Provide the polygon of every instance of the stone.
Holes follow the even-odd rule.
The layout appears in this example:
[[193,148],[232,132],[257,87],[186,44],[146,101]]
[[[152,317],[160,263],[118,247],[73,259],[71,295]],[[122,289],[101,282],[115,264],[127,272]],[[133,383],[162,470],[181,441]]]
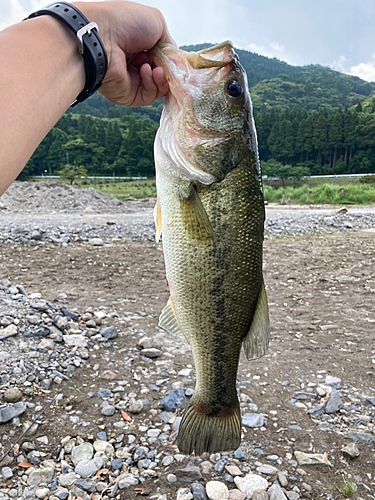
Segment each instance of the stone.
[[204,461],[200,463],[200,467],[202,471],[203,474],[210,474],[212,469],[213,465],[210,461]]
[[50,492],[49,488],[44,487],[42,488],[37,488],[35,489],[35,493],[36,497],[40,499],[44,499]]
[[75,472],[67,472],[69,473],[61,474],[58,478],[58,479],[60,486],[65,487],[70,487],[74,482],[76,480],[76,476]]
[[342,384],[341,383],[341,379],[337,377],[329,376],[331,375],[326,375],[325,381],[326,385],[330,385],[334,386]]
[[205,487],[202,484],[198,483],[193,483],[191,486],[191,492],[193,496],[193,500],[208,500],[207,498],[206,491]]
[[168,482],[172,484],[176,482],[177,482],[177,478],[175,474],[168,474],[167,477]]
[[153,347],[153,339],[149,337],[145,336],[141,338],[140,338],[137,345],[143,349],[145,349]]
[[276,483],[274,483],[268,490],[268,492],[269,500],[287,500],[287,498],[284,494],[280,486]]
[[282,487],[286,487],[288,485],[288,481],[287,477],[285,473],[281,471],[279,471],[277,475],[277,479]]
[[164,408],[164,410],[168,411],[173,412],[183,404],[186,400],[186,398],[183,389],[180,389],[180,388],[170,392],[160,401],[159,405]]
[[257,472],[261,474],[270,475],[275,474],[279,472],[277,468],[271,465],[267,464],[263,464],[263,465],[257,467],[256,470]]
[[177,492],[176,500],[191,500],[193,499],[193,495],[192,494],[189,490],[188,488],[180,488]]
[[246,495],[246,497],[251,499],[254,492],[264,490],[268,487],[268,481],[260,476],[255,474],[249,473],[244,478],[238,477],[234,477],[234,482],[239,490]]
[[178,481],[191,483],[203,480],[199,467],[193,466],[192,467],[188,467],[181,469],[177,469],[175,472]]
[[103,328],[99,332],[100,335],[108,340],[110,340],[118,337],[118,333],[114,325]]
[[298,500],[300,499],[300,495],[295,491],[291,490],[290,491],[286,491],[286,496],[288,500]]
[[3,397],[5,402],[10,403],[14,403],[18,402],[21,398],[22,396],[22,392],[17,388],[8,388],[4,393]]
[[105,370],[99,377],[105,380],[113,380],[117,378],[117,376],[113,371],[109,370]]
[[147,455],[149,451],[149,449],[145,447],[141,446],[136,449],[134,456],[134,460],[136,463],[139,459],[140,460],[147,458]]
[[30,474],[27,479],[27,482],[28,486],[38,486],[39,484],[44,483],[49,484],[52,480],[54,477],[55,472],[54,468],[50,467],[46,467],[46,468],[37,469],[30,473]]
[[245,413],[243,416],[242,420],[242,424],[246,426],[246,427],[253,428],[262,427],[266,421],[266,417],[262,415],[254,413]]
[[5,423],[12,420],[12,419],[21,415],[25,412],[27,407],[25,402],[18,402],[14,404],[4,408],[0,409],[0,424]]
[[234,477],[243,475],[242,471],[236,466],[234,465],[228,465],[224,467],[230,475]]
[[343,403],[342,401],[340,392],[335,389],[331,391],[329,401],[327,402],[325,412],[328,414],[336,413],[339,409],[343,407]]
[[88,460],[83,460],[78,463],[75,468],[75,473],[82,477],[81,478],[85,479],[93,475],[99,470],[103,463],[103,460],[98,457],[98,459]]
[[4,479],[5,480],[6,480],[10,479],[13,475],[12,469],[9,467],[4,467],[1,469],[1,473]]
[[219,481],[209,481],[206,485],[206,491],[207,495],[210,500],[228,500],[229,496],[229,492],[227,486],[223,483]]
[[77,347],[86,347],[88,342],[88,340],[86,336],[75,334],[71,334],[73,335],[63,335],[63,339],[65,344],[68,346]]
[[140,352],[141,355],[150,358],[155,358],[159,357],[162,353],[162,351],[158,349],[154,348],[144,348],[146,349],[142,349]]
[[15,325],[11,324],[2,330],[0,330],[0,334],[5,336],[5,338],[8,338],[17,335],[18,331],[17,327]]
[[238,460],[246,460],[247,457],[246,456],[241,449],[242,448],[238,448],[238,449],[234,451],[234,457]]
[[93,446],[89,443],[83,443],[83,444],[76,446],[72,449],[71,456],[72,461],[75,466],[80,462],[83,460],[91,460],[94,454],[94,450]]
[[[237,489],[232,489],[234,490],[229,490],[229,495],[228,500],[244,500],[246,499],[246,495],[239,490]],[[252,498],[254,498],[254,495],[258,493],[254,493]],[[268,500],[268,494],[267,497],[265,500]]]
[[343,454],[351,458],[355,458],[358,457],[360,453],[358,448],[354,442],[352,442],[342,448],[342,450],[341,450]]
[[69,491],[64,489],[63,489],[54,493],[54,496],[58,498],[60,500],[66,500],[69,494]]
[[297,461],[300,466],[317,465],[324,465],[333,466],[323,454],[309,454],[302,452],[298,451],[294,451],[294,455]]
[[114,415],[115,411],[115,407],[111,405],[110,406],[106,400],[103,404],[101,411],[101,414],[105,416],[110,416]]
[[93,446],[96,452],[104,452],[109,458],[113,456],[115,452],[113,445],[108,442],[100,440],[98,440],[93,443]]
[[122,489],[129,488],[130,486],[137,485],[138,483],[138,479],[131,474],[125,474],[119,482],[119,488]]
[[88,479],[77,479],[74,484],[78,487],[86,491],[91,492],[95,492],[96,490],[96,484],[94,480]]
[[[92,238],[89,240],[89,244],[92,246],[103,246],[104,244],[102,239],[100,238]],[[87,208],[89,208],[88,206]]]
[[373,441],[375,441],[375,437],[372,435],[368,433],[364,433],[360,432],[350,431],[351,432],[344,433],[344,438],[348,439],[352,439],[355,443],[370,443]]
[[252,500],[269,500],[269,498],[268,494],[266,490],[262,490],[254,492],[253,497],[252,495]]
[[140,400],[131,400],[129,406],[129,411],[134,414],[139,414],[143,409],[143,402]]

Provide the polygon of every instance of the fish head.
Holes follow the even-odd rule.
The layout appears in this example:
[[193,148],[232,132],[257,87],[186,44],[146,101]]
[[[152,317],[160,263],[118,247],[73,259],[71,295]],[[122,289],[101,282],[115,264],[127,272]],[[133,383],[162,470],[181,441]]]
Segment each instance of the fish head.
[[155,146],[155,157],[162,156],[167,157],[177,172],[194,181],[208,184],[222,180],[228,172],[235,168],[249,151],[256,152],[256,137],[252,114],[252,108],[246,74],[238,59],[231,42],[227,41],[215,46],[196,52],[187,52],[165,43],[158,43],[153,50],[153,56],[155,63],[164,69],[169,85],[170,91],[166,96],[160,127]]

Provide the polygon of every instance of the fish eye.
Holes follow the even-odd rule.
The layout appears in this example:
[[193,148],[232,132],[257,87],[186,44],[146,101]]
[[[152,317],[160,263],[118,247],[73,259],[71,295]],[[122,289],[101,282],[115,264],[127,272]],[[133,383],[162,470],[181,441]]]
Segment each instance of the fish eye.
[[229,96],[233,98],[237,98],[241,96],[243,93],[243,88],[241,84],[237,81],[233,80],[229,82],[228,83],[226,87],[226,92]]

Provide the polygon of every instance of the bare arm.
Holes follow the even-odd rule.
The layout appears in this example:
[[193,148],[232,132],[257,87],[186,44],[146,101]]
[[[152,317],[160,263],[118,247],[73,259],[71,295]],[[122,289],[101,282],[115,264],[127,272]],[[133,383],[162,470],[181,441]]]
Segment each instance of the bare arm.
[[[48,15],[44,15],[18,24],[0,32],[0,50],[2,63],[0,67],[0,196],[21,171],[38,145],[84,87],[85,75],[83,60],[79,54],[75,37],[61,22]],[[117,1],[113,2],[74,3],[89,20],[98,23],[100,36],[106,49],[108,58],[108,71],[100,92],[110,101],[129,106],[147,105],[166,94],[168,88],[163,69],[150,67],[151,60],[147,51],[159,40],[173,43],[169,35],[163,18],[159,11],[130,2]]]

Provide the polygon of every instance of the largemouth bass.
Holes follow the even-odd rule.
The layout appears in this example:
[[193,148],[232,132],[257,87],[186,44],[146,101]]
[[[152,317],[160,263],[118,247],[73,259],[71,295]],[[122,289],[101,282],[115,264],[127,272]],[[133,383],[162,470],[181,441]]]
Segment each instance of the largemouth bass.
[[241,439],[241,416],[236,390],[236,380],[241,344],[249,360],[263,356],[269,343],[268,307],[262,273],[262,250],[265,213],[256,135],[246,75],[229,41],[198,52],[186,52],[166,44],[158,44],[154,50],[154,61],[164,68],[170,86],[155,143],[157,202],[155,209],[156,237],[162,237],[170,299],[161,314],[159,325],[170,333],[183,335],[191,345],[196,369],[196,386],[194,394],[186,408],[178,433],[178,448],[183,454],[237,450]]

